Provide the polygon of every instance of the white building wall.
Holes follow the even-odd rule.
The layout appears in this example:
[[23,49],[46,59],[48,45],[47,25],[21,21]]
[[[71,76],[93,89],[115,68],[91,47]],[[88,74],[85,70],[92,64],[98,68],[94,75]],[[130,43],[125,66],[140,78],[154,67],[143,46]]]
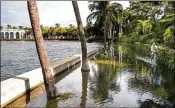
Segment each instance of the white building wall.
[[8,35],[7,39],[10,39],[11,34],[10,33],[13,32],[14,36],[13,34],[13,39],[16,39],[16,33],[19,32],[19,39],[25,38],[24,37],[25,30],[24,32],[24,30],[14,29],[4,29],[0,31],[3,33],[4,33],[4,37],[5,39],[6,37],[5,33],[8,32],[9,34],[9,37]]

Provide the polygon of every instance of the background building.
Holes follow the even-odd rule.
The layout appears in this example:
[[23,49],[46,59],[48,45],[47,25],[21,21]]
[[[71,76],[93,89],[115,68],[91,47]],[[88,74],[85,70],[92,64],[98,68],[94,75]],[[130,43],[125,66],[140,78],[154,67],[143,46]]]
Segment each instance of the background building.
[[26,35],[24,30],[18,29],[3,29],[2,31],[1,29],[1,34],[0,38],[3,39],[29,39],[32,37],[27,35]]

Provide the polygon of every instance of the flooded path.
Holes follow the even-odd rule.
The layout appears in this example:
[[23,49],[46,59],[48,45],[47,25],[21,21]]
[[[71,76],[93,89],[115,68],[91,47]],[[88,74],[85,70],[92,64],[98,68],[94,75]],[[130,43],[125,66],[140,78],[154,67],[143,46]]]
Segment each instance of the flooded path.
[[[156,66],[150,62],[151,56],[150,48],[139,45],[135,46],[133,45],[119,44],[116,46],[114,46],[113,50],[109,51],[107,56],[101,53],[96,56],[89,59],[90,68],[91,72],[81,72],[80,64],[62,74],[56,78],[56,86],[59,93],[71,93],[70,97],[64,100],[47,100],[45,93],[29,101],[26,107],[86,107],[147,107],[145,108],[154,107],[174,107],[175,103],[175,78],[174,55],[169,52],[165,51],[158,52],[156,56]],[[138,60],[138,57],[143,58]]]

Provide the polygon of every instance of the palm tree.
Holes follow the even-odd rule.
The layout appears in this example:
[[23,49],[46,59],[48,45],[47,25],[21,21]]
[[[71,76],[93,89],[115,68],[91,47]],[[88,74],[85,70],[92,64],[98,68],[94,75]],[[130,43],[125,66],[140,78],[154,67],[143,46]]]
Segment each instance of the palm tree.
[[61,27],[60,26],[60,24],[56,23],[55,26],[57,28]]
[[81,43],[82,57],[82,65],[81,70],[84,71],[89,71],[90,70],[87,58],[87,52],[86,39],[85,34],[83,28],[83,24],[82,23],[80,14],[79,9],[77,2],[78,1],[72,1],[72,6],[73,4],[74,11],[76,18],[79,31],[80,39]]
[[94,2],[90,2],[89,7],[89,11],[90,9],[91,13],[87,18],[87,23],[89,23],[92,19],[96,19],[95,24],[96,25],[100,26],[102,27],[103,25],[104,35],[104,48],[106,52],[106,43],[107,33],[108,31],[107,26],[111,24],[109,23],[113,23],[117,22],[118,15],[120,14],[122,9],[123,9],[121,4],[117,3],[112,3],[111,5],[109,1],[92,1]]
[[21,29],[25,28],[22,26],[17,27],[20,29]]
[[106,22],[107,24],[106,18],[107,20],[106,16],[106,12],[108,11],[106,11],[109,4],[109,1],[95,1],[91,2],[88,2],[92,4],[89,4],[89,9],[92,13],[87,17],[87,22],[89,22],[93,19],[96,18],[95,24],[98,25],[102,26],[103,24],[104,28],[103,26],[104,34],[104,48],[106,51],[106,37],[107,31],[106,27],[107,29],[107,25]]
[[7,27],[8,29],[12,29],[12,26],[8,24]]
[[44,84],[46,89],[47,97],[48,99],[56,97],[56,89],[54,85],[54,81],[52,71],[49,64],[46,52],[43,38],[40,26],[38,11],[38,10],[37,6],[36,1],[27,1],[29,14],[30,18],[33,31],[35,40],[36,47],[38,55],[42,69],[42,72],[44,80]]
[[54,27],[50,27],[48,31],[49,35],[52,37],[54,37],[56,33],[55,30],[55,28]]
[[60,28],[60,24],[56,23],[55,26],[54,31],[56,35],[57,36],[58,36]]

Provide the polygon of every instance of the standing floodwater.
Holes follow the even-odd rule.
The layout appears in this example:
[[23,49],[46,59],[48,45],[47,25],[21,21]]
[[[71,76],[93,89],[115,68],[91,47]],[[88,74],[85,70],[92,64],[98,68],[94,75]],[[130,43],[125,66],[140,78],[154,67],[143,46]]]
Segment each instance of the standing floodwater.
[[91,72],[81,72],[81,68],[79,66],[69,70],[65,72],[56,78],[56,86],[59,93],[66,93],[71,94],[71,96],[63,100],[56,99],[52,100],[47,100],[45,93],[31,100],[27,105],[27,107],[86,107],[141,107],[150,108],[157,107],[155,108],[164,107],[174,107],[175,103],[175,80],[174,53],[166,51],[161,51],[157,53],[157,57],[156,64],[151,62],[151,52],[149,47],[145,47],[142,45],[121,45],[119,44],[109,51],[107,55],[101,53],[94,57],[89,60],[90,68]]
[[[40,67],[39,61],[36,49],[35,42],[33,41],[1,41],[1,81],[15,76],[32,70]],[[55,62],[73,55],[81,53],[81,47],[80,42],[76,41],[47,41],[45,42],[48,56],[50,63],[54,63]],[[91,50],[96,49],[101,46],[99,45],[101,44],[96,43],[88,43],[88,51],[93,51]]]

